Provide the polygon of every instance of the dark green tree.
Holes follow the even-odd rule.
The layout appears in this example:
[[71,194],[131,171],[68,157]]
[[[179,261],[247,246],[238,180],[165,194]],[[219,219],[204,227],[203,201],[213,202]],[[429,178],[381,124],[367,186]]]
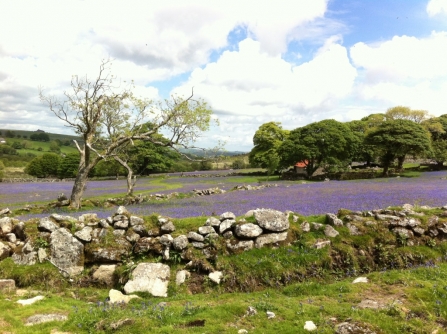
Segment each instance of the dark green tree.
[[432,153],[431,157],[437,164],[439,169],[442,169],[445,161],[447,161],[447,114],[438,117],[434,117],[427,120],[421,124],[430,132],[431,136]]
[[301,161],[305,163],[308,176],[311,177],[319,167],[336,166],[347,166],[351,161],[352,154],[357,140],[349,127],[346,124],[330,119],[313,123],[291,131],[288,137],[280,147],[278,151],[280,158],[280,164],[284,169]]
[[59,178],[74,178],[76,175],[79,164],[80,159],[80,155],[77,153],[70,153],[61,159],[58,170],[58,174]]
[[249,154],[249,162],[251,166],[266,168],[268,172],[269,176],[278,169],[280,158],[278,154],[278,150],[281,145],[288,136],[290,131],[284,130],[279,122],[269,122],[260,126],[253,138],[254,147]]
[[430,140],[430,136],[427,130],[419,124],[407,119],[397,119],[393,120],[388,120],[379,125],[378,127],[367,134],[365,138],[365,142],[370,145],[374,145],[379,150],[382,163],[384,168],[383,175],[387,175],[390,166],[397,157],[398,159],[398,170],[402,169],[403,163],[406,156],[410,154],[415,155],[428,155],[431,151]]

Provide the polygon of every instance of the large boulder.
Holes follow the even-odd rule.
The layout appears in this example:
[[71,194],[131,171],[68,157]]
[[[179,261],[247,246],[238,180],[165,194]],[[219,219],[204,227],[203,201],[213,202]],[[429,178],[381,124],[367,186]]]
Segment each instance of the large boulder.
[[236,226],[235,231],[235,235],[240,238],[255,238],[262,234],[263,232],[262,228],[258,225],[251,223],[246,223],[248,224],[244,224]]
[[9,256],[11,252],[11,248],[8,246],[4,244],[0,241],[0,261],[8,257],[10,257]]
[[182,250],[186,248],[188,245],[188,239],[186,235],[181,235],[173,239],[173,245],[174,249],[178,250]]
[[170,275],[170,266],[160,263],[141,263],[132,271],[132,279],[127,282],[124,287],[125,294],[129,294],[135,292],[147,292],[156,297],[167,297],[167,291]]
[[5,217],[0,219],[0,233],[4,234],[11,233],[13,228],[13,224],[12,219],[8,217]]
[[51,251],[50,260],[54,265],[68,273],[70,275],[74,275],[78,274],[83,270],[84,260],[84,245],[77,239],[65,228],[61,228],[51,233],[50,240],[50,247]]
[[256,238],[255,243],[255,247],[257,248],[261,248],[266,245],[268,244],[272,244],[283,241],[287,239],[287,231],[281,233],[277,233],[263,234]]
[[114,274],[116,267],[116,265],[102,265],[93,273],[93,278],[97,280],[97,281],[110,287],[114,285],[115,281]]
[[287,230],[289,227],[289,223],[288,216],[284,213],[279,211],[268,209],[259,209],[254,211],[254,217],[261,228],[262,228],[268,231],[275,232],[281,232]]

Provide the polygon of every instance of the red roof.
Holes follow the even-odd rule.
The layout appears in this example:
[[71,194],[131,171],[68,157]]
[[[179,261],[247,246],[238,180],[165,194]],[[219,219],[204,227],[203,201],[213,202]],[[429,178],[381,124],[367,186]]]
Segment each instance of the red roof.
[[308,161],[306,160],[298,162],[295,164],[295,167],[304,168],[307,166]]

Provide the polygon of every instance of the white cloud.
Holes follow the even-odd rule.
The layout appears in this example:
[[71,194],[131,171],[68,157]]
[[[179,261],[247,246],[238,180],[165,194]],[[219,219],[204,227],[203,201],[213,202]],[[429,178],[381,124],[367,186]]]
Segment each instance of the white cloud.
[[428,3],[426,8],[427,12],[430,16],[433,16],[442,13],[447,14],[447,0],[430,0]]
[[447,102],[446,92],[447,70],[447,32],[433,32],[429,37],[421,38],[402,36],[396,36],[387,41],[370,45],[363,43],[357,43],[349,50],[354,65],[357,66],[360,74],[356,89],[361,100],[370,102],[374,101],[384,104],[384,110],[391,106],[398,105],[407,105],[415,109],[424,109],[435,115],[445,114],[445,106]]
[[284,60],[279,56],[272,56],[266,53],[262,52],[260,43],[249,39],[240,42],[238,51],[226,51],[216,63],[209,64],[203,69],[197,69],[193,71],[189,80],[182,86],[175,90],[186,95],[189,89],[194,86],[195,91],[209,100],[213,107],[221,113],[226,113],[234,115],[268,115],[278,117],[289,114],[295,109],[297,112],[319,108],[324,104],[333,99],[342,98],[350,93],[356,75],[356,71],[349,62],[346,49],[337,43],[332,37],[325,46],[321,48],[312,60],[299,66],[294,66]]
[[423,78],[430,79],[441,76],[447,75],[447,41],[447,32],[433,32],[428,38],[420,38],[405,36],[395,36],[390,40],[378,44],[368,45],[362,42],[356,44],[350,48],[350,53],[353,63],[357,67],[364,68],[372,81],[379,80],[384,77],[388,80],[393,80],[399,83],[402,79],[417,78]]

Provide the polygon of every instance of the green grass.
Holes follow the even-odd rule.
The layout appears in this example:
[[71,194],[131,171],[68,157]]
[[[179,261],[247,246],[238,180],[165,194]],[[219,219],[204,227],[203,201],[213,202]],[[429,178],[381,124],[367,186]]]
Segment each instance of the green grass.
[[[317,326],[319,333],[334,333],[334,325],[349,319],[351,323],[362,324],[379,333],[431,333],[437,329],[439,334],[446,333],[444,320],[447,316],[447,264],[442,264],[437,267],[421,267],[409,270],[395,270],[368,274],[369,283],[352,284],[353,278],[346,278],[339,281],[309,280],[305,282],[292,284],[286,287],[265,289],[249,293],[226,293],[216,286],[211,287],[209,293],[192,295],[179,291],[168,298],[142,297],[122,306],[103,304],[109,290],[102,289],[81,289],[69,286],[62,292],[41,291],[31,292],[22,297],[9,293],[0,294],[0,322],[3,330],[18,333],[48,333],[53,329],[74,333],[126,333],[147,332],[148,327],[152,333],[236,333],[240,329],[245,329],[250,333],[305,333],[303,327],[306,321],[312,320]],[[24,319],[38,313],[61,313],[68,316],[68,322],[55,322],[28,327],[24,326]],[[38,294],[44,295],[45,299],[31,306],[21,306],[15,302]],[[361,309],[358,304],[365,299],[377,301],[381,305],[381,309]],[[133,324],[113,331],[109,328],[112,323],[125,318],[131,319]],[[258,313],[252,316],[245,315],[249,306],[255,307]],[[266,311],[274,312],[277,317],[267,320]],[[204,321],[204,327],[191,327],[196,321]],[[162,307],[159,302],[167,302],[166,306]]]

